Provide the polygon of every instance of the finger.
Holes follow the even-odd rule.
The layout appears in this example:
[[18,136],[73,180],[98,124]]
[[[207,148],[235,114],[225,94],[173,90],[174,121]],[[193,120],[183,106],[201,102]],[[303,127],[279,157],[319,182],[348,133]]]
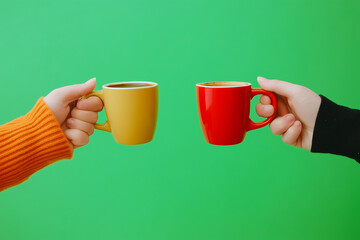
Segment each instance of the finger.
[[64,132],[65,134],[65,135],[70,141],[74,146],[82,146],[86,145],[89,141],[89,135],[86,133],[80,130],[76,129],[68,129]]
[[90,123],[82,121],[78,119],[73,118],[69,118],[67,121],[67,124],[68,128],[73,129],[77,129],[87,133],[89,136],[93,134],[94,132],[94,125]]
[[273,134],[277,135],[281,135],[287,131],[295,121],[295,116],[292,114],[287,114],[287,115],[279,117],[272,121],[270,125],[270,128]]
[[[267,96],[265,95],[262,95],[261,99],[260,97],[260,103],[256,106],[256,110],[257,114],[261,117],[270,117],[273,113],[274,109],[272,105],[270,105],[271,103],[271,99]],[[290,113],[287,102],[286,98],[282,97],[278,95],[277,98],[278,104],[278,108],[277,115],[282,116],[286,115],[286,114]]]
[[265,105],[261,103],[258,103],[256,106],[256,113],[261,117],[267,118],[273,115],[274,111],[274,107],[271,105]]
[[103,108],[103,104],[102,100],[98,97],[93,96],[86,99],[82,100],[77,103],[76,107],[81,110],[85,110],[89,111],[100,112]]
[[270,80],[262,77],[258,77],[258,82],[263,89],[273,92],[282,96],[290,97],[295,91],[297,86],[297,85],[289,83],[284,81],[276,80]]
[[270,105],[271,104],[271,100],[269,96],[265,95],[262,95],[260,98],[260,103],[266,105]]
[[291,112],[288,105],[287,100],[286,98],[281,96],[277,96],[278,105],[278,109],[277,113],[279,116],[283,116],[290,113]]
[[78,84],[64,87],[56,89],[49,94],[54,95],[55,95],[58,100],[64,102],[62,103],[68,104],[78,99],[83,96],[92,92],[96,85],[96,78],[93,78],[82,84]]
[[295,146],[297,145],[297,142],[301,133],[302,127],[302,126],[301,122],[297,120],[298,121],[295,121],[293,125],[284,133],[282,138],[284,143]]
[[82,121],[94,124],[97,122],[98,118],[98,113],[96,112],[80,110],[76,108],[74,108],[71,112],[71,117],[74,118],[78,119]]
[[[68,130],[68,128],[66,124],[67,123],[62,123],[61,128],[64,133],[65,133],[66,130]],[[72,149],[72,152],[74,150],[74,146],[71,142],[69,138],[68,140],[70,144],[70,148]]]

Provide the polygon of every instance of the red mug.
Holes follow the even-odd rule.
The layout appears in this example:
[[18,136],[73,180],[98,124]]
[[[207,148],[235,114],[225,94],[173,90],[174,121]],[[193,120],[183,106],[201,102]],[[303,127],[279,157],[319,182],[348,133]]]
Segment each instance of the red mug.
[[[252,89],[250,83],[240,82],[212,82],[208,83],[201,83],[196,85],[197,99],[199,116],[202,130],[205,138],[208,143],[216,145],[232,145],[241,143],[244,139],[246,132],[263,127],[270,123],[274,118],[277,111],[277,101],[275,95],[268,91],[261,89]],[[275,110],[273,115],[262,122],[256,123],[250,119],[250,102],[253,97],[260,94],[263,94],[269,96]]]

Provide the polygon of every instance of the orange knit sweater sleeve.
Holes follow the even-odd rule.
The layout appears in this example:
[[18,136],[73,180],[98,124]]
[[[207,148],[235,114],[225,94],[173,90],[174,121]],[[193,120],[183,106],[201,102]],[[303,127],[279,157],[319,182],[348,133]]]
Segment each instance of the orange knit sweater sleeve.
[[21,183],[29,178],[35,172],[60,159],[70,159],[72,156],[72,149],[60,126],[55,117],[42,98],[40,98],[32,110],[27,114],[0,127],[0,192],[8,188]]

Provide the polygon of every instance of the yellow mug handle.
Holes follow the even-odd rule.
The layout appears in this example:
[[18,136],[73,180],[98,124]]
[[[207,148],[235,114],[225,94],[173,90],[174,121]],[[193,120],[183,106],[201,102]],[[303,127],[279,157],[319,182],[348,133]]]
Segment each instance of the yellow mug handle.
[[[94,127],[99,130],[110,132],[111,132],[111,127],[107,119],[105,123],[101,124],[96,123]],[[86,99],[92,96],[96,96],[96,97],[100,98],[104,105],[104,101],[103,90],[98,90],[100,91],[94,91],[91,93],[83,97],[82,99]]]

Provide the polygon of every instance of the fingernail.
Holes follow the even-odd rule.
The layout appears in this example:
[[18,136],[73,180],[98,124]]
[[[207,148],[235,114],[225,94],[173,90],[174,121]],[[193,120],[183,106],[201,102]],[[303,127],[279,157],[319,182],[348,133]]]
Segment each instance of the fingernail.
[[268,80],[266,78],[259,76],[258,75],[257,79],[259,83],[265,84],[265,80]]
[[290,121],[294,120],[294,115],[292,114],[288,114],[286,117],[286,119]]
[[85,84],[90,84],[95,81],[96,81],[96,78],[93,78],[85,82]]

